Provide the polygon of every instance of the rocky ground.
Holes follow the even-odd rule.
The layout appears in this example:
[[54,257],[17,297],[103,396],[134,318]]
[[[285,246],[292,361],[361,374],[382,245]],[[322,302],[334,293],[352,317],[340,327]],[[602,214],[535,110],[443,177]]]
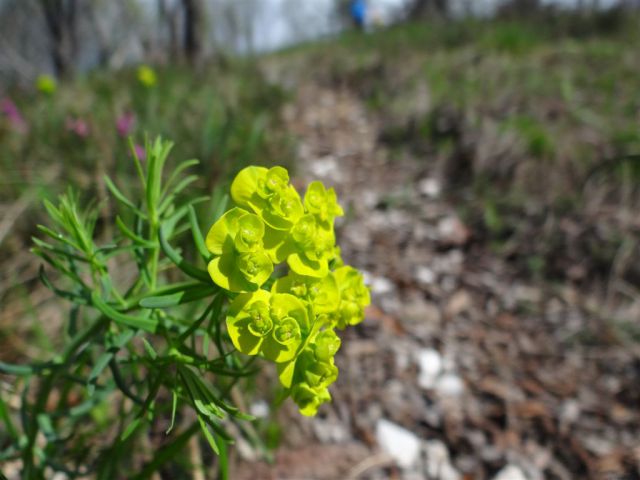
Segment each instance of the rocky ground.
[[[299,183],[318,178],[335,187],[347,213],[338,230],[345,260],[365,271],[374,299],[363,324],[344,333],[342,350],[337,357],[341,375],[332,390],[334,401],[312,419],[301,418],[289,404],[278,414],[286,432],[273,464],[247,459],[251,456],[239,449],[234,478],[315,479],[369,478],[534,480],[588,478],[632,479],[640,477],[640,348],[608,331],[606,299],[597,291],[570,283],[554,283],[531,278],[501,255],[496,255],[458,215],[460,205],[448,195],[434,162],[393,155],[380,143],[380,121],[349,88],[331,88],[310,82],[296,89],[296,99],[285,113],[288,126],[299,142]],[[639,318],[640,302],[632,301],[616,307],[628,318]]]

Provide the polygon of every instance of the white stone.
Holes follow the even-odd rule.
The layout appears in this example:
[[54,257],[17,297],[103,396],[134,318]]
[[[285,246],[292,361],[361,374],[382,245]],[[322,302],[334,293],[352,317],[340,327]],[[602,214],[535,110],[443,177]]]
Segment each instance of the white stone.
[[493,478],[493,480],[528,480],[523,471],[518,466],[512,465],[507,465],[496,474]]
[[452,215],[452,216],[445,217],[440,220],[437,225],[438,236],[440,241],[457,246],[462,246],[467,242],[470,236],[470,231],[461,221],[458,217]]
[[361,201],[364,207],[368,209],[373,209],[378,201],[378,193],[374,190],[364,190],[360,195]]
[[570,399],[563,402],[561,406],[560,413],[560,419],[562,423],[568,424],[572,424],[578,420],[581,412],[581,408],[579,402],[573,399]]
[[255,417],[260,418],[264,418],[268,417],[270,410],[269,405],[264,400],[259,400],[250,405],[250,414]]
[[439,377],[436,383],[435,388],[436,392],[440,395],[446,397],[457,397],[461,395],[464,391],[464,383],[461,378],[457,375],[452,373],[448,373]]
[[455,469],[451,463],[448,448],[440,441],[434,440],[426,442],[424,447],[426,460],[426,468],[427,478],[439,480],[459,480],[461,477],[460,473]]
[[392,292],[395,288],[393,283],[388,279],[384,277],[377,277],[375,276],[370,278],[370,282],[369,284],[371,288],[372,293],[379,295],[383,295]]
[[313,429],[316,436],[321,443],[325,443],[338,444],[347,441],[350,437],[344,425],[336,421],[316,419],[312,424]]
[[419,182],[418,188],[420,193],[432,198],[436,198],[440,195],[441,191],[441,183],[437,179],[433,178],[425,178]]
[[427,267],[423,266],[419,266],[416,270],[415,275],[416,280],[422,284],[429,285],[434,283],[436,279],[436,275],[433,270]]
[[338,167],[336,160],[333,156],[327,156],[318,159],[310,164],[310,168],[311,172],[314,176],[326,178],[329,177],[333,177],[337,173]]
[[377,423],[376,428],[376,435],[377,441],[382,450],[391,456],[402,469],[409,469],[416,465],[419,460],[421,441],[417,436],[408,430],[398,425],[381,418]]
[[439,352],[433,349],[422,349],[417,353],[416,358],[419,369],[419,373],[417,381],[420,387],[426,389],[431,389],[435,387],[437,379],[442,370],[442,358]]
[[455,234],[459,224],[459,220],[455,217],[445,217],[440,220],[437,225],[437,229],[441,237],[445,237],[446,238],[450,237]]

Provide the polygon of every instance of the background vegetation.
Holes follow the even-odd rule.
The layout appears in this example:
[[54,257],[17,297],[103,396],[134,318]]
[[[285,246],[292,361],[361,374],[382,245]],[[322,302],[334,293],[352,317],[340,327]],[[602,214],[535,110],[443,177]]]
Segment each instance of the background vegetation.
[[[144,8],[123,2],[4,2],[0,6],[0,101],[0,263],[0,360],[9,362],[49,360],[56,352],[66,314],[39,280],[37,259],[29,252],[37,224],[45,221],[42,199],[51,199],[71,186],[78,188],[82,199],[99,204],[98,233],[106,239],[117,211],[101,179],[107,173],[129,194],[135,191],[135,170],[127,139],[142,148],[146,135],[163,135],[175,142],[172,159],[199,158],[199,179],[184,195],[185,199],[213,192],[212,200],[197,207],[205,230],[229,178],[247,164],[283,165],[304,170],[299,136],[291,111],[299,92],[310,86],[353,95],[376,126],[374,145],[388,155],[387,171],[408,168],[418,176],[434,177],[474,239],[460,249],[498,259],[514,271],[517,278],[556,288],[575,288],[596,300],[575,308],[600,319],[569,338],[568,343],[637,352],[640,326],[633,314],[640,298],[640,227],[636,213],[640,205],[640,29],[632,1],[604,11],[589,8],[573,11],[543,8],[538,2],[508,2],[491,18],[453,16],[449,2],[409,2],[402,14],[405,22],[367,32],[352,30],[271,53],[247,54],[260,44],[242,25],[243,13],[228,4],[218,18],[237,53],[209,40],[221,31],[206,26],[203,1],[159,2],[155,27],[141,29]],[[637,356],[626,364],[620,403],[637,412]],[[271,449],[286,441],[286,427],[278,426],[275,414],[255,427]],[[134,469],[147,463],[149,451],[161,448],[164,439],[152,433],[124,463]],[[134,31],[137,55],[125,48],[131,37],[116,38],[101,22],[100,12],[122,19],[122,31]],[[0,376],[0,392],[14,417],[20,402],[12,376]],[[596,465],[569,453],[563,459],[571,473],[595,476]],[[374,209],[386,211],[406,206],[402,191],[382,194]],[[35,88],[36,76],[48,71],[56,75],[58,87],[48,93]],[[137,67],[143,62],[152,65],[158,79],[146,87],[139,79]],[[164,479],[191,469],[191,458],[160,469]],[[18,57],[15,41],[44,26],[45,35],[28,41]],[[625,475],[640,475],[627,450],[621,448]],[[95,34],[95,51],[81,54],[81,39]],[[247,403],[268,386],[246,384]],[[500,469],[486,460],[482,475],[488,478]],[[108,405],[93,412],[95,419],[107,418]],[[38,11],[40,28],[27,20],[29,13]],[[637,415],[624,427],[638,433]],[[346,21],[337,8],[335,25],[345,26]],[[0,427],[0,448],[8,441],[7,432]],[[304,24],[305,11],[290,24]],[[37,49],[38,60],[24,62]],[[531,305],[519,309],[525,318]],[[115,427],[104,422],[104,433]],[[321,108],[309,101],[304,108]]]

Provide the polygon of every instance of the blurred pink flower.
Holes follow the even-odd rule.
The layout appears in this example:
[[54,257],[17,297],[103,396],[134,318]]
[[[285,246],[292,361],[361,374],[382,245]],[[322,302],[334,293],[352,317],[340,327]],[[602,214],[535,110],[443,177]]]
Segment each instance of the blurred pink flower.
[[14,102],[9,98],[3,98],[0,104],[0,109],[2,113],[7,119],[10,125],[16,130],[22,132],[26,132],[28,128],[27,124],[18,108]]
[[80,118],[75,118],[67,117],[65,124],[68,131],[83,139],[88,137],[90,133],[90,128],[88,123],[84,120]]
[[116,123],[116,127],[117,131],[120,136],[125,137],[129,135],[133,129],[135,125],[136,121],[135,115],[131,112],[127,112],[117,118]]
[[145,149],[142,145],[138,144],[135,144],[134,147],[135,153],[139,160],[144,161],[146,158],[146,153]]

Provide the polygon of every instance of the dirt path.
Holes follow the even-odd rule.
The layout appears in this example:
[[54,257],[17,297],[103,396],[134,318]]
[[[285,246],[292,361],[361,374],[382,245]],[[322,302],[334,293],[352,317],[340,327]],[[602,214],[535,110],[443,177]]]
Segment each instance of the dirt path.
[[302,419],[289,407],[280,412],[287,436],[273,466],[253,463],[240,477],[281,478],[394,478],[536,480],[547,478],[630,478],[640,467],[640,427],[638,378],[640,365],[637,349],[610,345],[589,346],[578,338],[599,320],[588,297],[570,286],[546,285],[518,275],[514,268],[474,239],[474,232],[461,221],[454,206],[445,198],[436,176],[435,161],[398,158],[379,143],[379,122],[354,93],[308,83],[298,89],[296,99],[285,113],[286,123],[299,140],[300,184],[318,178],[335,187],[347,214],[338,229],[344,260],[366,271],[374,298],[365,323],[344,335],[343,348],[337,358],[341,376],[331,392],[335,400],[314,419]]

